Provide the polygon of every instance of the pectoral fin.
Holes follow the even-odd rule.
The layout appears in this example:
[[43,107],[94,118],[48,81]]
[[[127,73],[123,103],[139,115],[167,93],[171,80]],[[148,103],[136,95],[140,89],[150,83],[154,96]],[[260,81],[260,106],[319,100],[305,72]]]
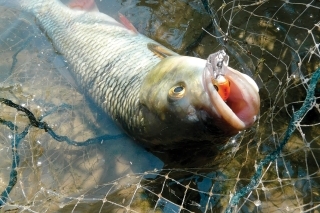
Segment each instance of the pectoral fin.
[[163,46],[158,44],[152,43],[148,43],[147,48],[160,58],[164,58],[170,56],[177,56],[180,55]]

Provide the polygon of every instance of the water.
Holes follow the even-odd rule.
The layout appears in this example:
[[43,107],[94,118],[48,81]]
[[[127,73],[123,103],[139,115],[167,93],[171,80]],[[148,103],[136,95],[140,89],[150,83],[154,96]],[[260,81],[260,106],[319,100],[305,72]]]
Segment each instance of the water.
[[[236,136],[222,150],[213,150],[200,144],[193,150],[178,150],[176,161],[168,162],[161,150],[151,153],[132,141],[85,98],[68,73],[68,66],[63,57],[56,52],[45,35],[38,29],[32,17],[22,14],[16,8],[0,7],[0,73],[1,85],[0,96],[29,109],[40,122],[46,122],[55,133],[80,143],[103,136],[88,146],[76,146],[64,141],[60,142],[39,127],[29,127],[30,122],[25,113],[1,104],[0,118],[16,126],[17,130],[8,127],[9,123],[0,125],[0,189],[4,190],[8,185],[13,163],[18,155],[20,160],[17,169],[17,182],[12,189],[1,211],[17,209],[36,212],[137,212],[223,212],[229,207],[235,212],[319,212],[320,201],[319,192],[319,108],[319,85],[316,86],[315,103],[307,114],[302,114],[302,119],[277,159],[262,167],[262,175],[258,180],[257,185],[241,196],[237,202],[229,205],[231,198],[249,184],[261,161],[279,147],[293,114],[302,106],[312,73],[319,67],[320,20],[319,15],[320,3],[314,0],[307,3],[275,1],[257,2],[228,1],[224,2],[198,1],[122,1],[111,0],[96,2],[100,10],[116,18],[119,11],[130,20],[139,31],[179,53],[205,58],[211,53],[223,48],[229,53],[231,66],[252,75],[260,86],[261,106],[260,117],[254,127]],[[103,135],[120,135],[119,139],[107,140]],[[189,155],[187,161],[178,155]],[[206,29],[211,35],[203,32],[202,28]]]

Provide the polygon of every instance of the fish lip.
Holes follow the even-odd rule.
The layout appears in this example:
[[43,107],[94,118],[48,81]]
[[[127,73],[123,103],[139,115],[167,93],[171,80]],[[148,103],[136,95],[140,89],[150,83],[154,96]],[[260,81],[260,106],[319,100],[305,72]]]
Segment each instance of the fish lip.
[[207,93],[210,105],[206,110],[209,115],[215,119],[219,119],[218,127],[226,131],[234,133],[248,128],[252,126],[257,118],[260,108],[260,99],[258,91],[258,87],[252,78],[238,71],[233,69],[230,67],[226,67],[225,72],[225,77],[229,80],[230,84],[230,95],[226,102],[222,99],[214,87],[212,83],[213,74],[206,67],[204,70],[202,76],[202,81],[205,92]]

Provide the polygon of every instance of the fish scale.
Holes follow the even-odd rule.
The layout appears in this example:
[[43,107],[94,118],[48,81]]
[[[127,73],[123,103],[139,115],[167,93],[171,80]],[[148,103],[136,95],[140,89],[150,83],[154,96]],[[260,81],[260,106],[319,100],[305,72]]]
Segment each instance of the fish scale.
[[[33,4],[33,8],[25,6],[34,13],[40,24],[47,34],[52,40],[58,51],[63,54],[70,64],[78,82],[86,93],[96,103],[114,119],[121,123],[122,127],[129,132],[140,129],[144,126],[142,116],[139,112],[139,91],[141,82],[146,74],[143,70],[148,71],[161,60],[146,48],[148,43],[157,43],[152,40],[139,34],[132,36],[132,32],[125,28],[119,24],[106,25],[105,16],[98,15],[92,16],[92,14],[81,11],[71,11],[58,1],[43,1],[44,5]],[[140,66],[131,66],[139,60]],[[43,15],[41,12],[42,8],[48,8]],[[141,58],[145,58],[142,62]]]

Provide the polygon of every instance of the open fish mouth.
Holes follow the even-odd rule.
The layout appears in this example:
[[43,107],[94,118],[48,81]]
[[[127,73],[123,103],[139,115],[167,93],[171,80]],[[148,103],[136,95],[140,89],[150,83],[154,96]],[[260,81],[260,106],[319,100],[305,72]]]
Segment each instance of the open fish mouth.
[[[253,125],[257,118],[260,108],[260,103],[259,90],[257,85],[253,79],[247,75],[240,72],[232,68],[227,66],[228,62],[228,58],[225,60],[220,61],[220,68],[224,76],[230,83],[230,93],[227,99],[223,100],[212,83],[212,79],[216,78],[217,74],[215,69],[219,61],[213,60],[212,65],[213,69],[207,66],[204,70],[203,75],[203,84],[205,90],[208,95],[211,106],[208,110],[209,114],[216,119],[220,119],[222,121],[218,126],[226,131],[234,132],[243,130]],[[222,52],[226,56],[223,50],[219,52]]]

